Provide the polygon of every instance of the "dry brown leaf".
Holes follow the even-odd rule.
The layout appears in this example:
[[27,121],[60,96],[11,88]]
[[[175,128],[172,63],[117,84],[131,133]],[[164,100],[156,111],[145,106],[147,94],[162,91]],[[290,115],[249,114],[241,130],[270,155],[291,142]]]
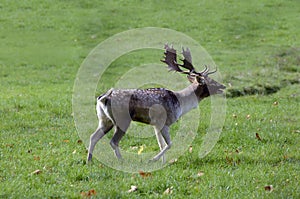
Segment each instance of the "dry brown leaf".
[[148,172],[139,171],[139,173],[141,177],[146,178],[152,176],[152,174]]
[[129,193],[137,191],[138,187],[134,185],[131,185],[131,187],[127,192]]
[[262,140],[259,134],[257,132],[256,135],[256,140],[257,138],[260,142]]
[[38,156],[34,156],[34,160],[38,161],[39,159],[40,161],[40,157]]
[[88,196],[92,196],[96,195],[96,191],[93,189],[88,191]]
[[70,141],[66,139],[67,140],[63,140],[63,142],[67,143],[71,142]]
[[92,189],[87,192],[82,192],[84,191],[80,192],[80,193],[82,197],[88,197],[95,196],[96,195],[96,191],[93,189]]
[[268,191],[272,192],[273,190],[273,186],[272,185],[268,185],[263,188],[267,191]]
[[15,147],[14,146],[14,144],[7,144],[4,146],[11,148]]
[[168,194],[172,194],[173,190],[173,187],[170,187],[166,189],[163,194],[165,195]]
[[34,171],[30,174],[34,175],[37,175],[42,173],[42,171],[38,169]]
[[233,160],[233,159],[234,158],[227,156],[225,157],[228,164],[232,164]]

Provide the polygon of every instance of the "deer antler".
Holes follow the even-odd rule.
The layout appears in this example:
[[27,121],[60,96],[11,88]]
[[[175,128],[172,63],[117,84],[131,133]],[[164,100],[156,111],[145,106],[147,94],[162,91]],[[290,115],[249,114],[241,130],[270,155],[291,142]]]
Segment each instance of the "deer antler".
[[[177,56],[176,51],[173,47],[172,45],[171,47],[167,44],[165,45],[165,49],[164,56],[165,54],[164,60],[160,60],[163,62],[167,64],[170,71],[174,71],[186,74],[190,74],[191,70],[191,67],[186,64],[181,65],[177,63]],[[186,60],[189,54],[190,58],[191,57],[189,52],[185,51],[184,50],[185,54],[184,56],[186,56],[184,60]],[[180,66],[190,70],[190,72],[186,71],[184,71],[178,67]],[[187,60],[186,62],[188,62]]]
[[[186,50],[183,48],[182,47],[182,52],[184,59],[179,59],[184,63],[182,64],[178,64],[177,61],[177,56],[176,51],[173,47],[172,45],[171,47],[167,44],[165,44],[165,49],[164,56],[165,54],[164,60],[160,60],[163,62],[167,64],[170,71],[174,71],[179,72],[184,74],[193,75],[207,76],[216,72],[218,70],[216,69],[213,71],[209,72],[209,70],[208,66],[204,65],[205,69],[200,72],[196,72],[194,67],[192,64],[192,59],[190,50],[187,47]],[[180,67],[184,68],[190,70],[188,71],[183,71]]]

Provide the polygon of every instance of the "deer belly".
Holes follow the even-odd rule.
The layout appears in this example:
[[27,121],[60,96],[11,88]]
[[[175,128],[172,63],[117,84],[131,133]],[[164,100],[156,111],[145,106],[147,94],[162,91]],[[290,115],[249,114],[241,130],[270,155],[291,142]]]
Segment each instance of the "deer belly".
[[129,110],[129,113],[132,120],[135,121],[147,124],[150,124],[151,123],[151,119],[149,115],[149,109],[145,108],[136,108]]

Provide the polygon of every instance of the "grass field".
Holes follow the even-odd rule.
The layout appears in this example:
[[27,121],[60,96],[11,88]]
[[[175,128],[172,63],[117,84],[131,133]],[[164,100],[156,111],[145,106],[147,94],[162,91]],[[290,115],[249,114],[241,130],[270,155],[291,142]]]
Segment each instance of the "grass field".
[[[300,198],[300,114],[299,110],[300,98],[300,58],[299,21],[300,5],[298,0],[250,1],[176,1],[172,2],[164,1],[37,1],[0,1],[0,8],[0,158],[0,198],[155,198]],[[221,137],[212,151],[204,158],[199,158],[198,154],[205,129],[209,126],[209,113],[204,115],[196,137],[192,144],[192,151],[187,150],[177,161],[162,169],[148,174],[128,173],[111,169],[95,159],[92,165],[85,165],[86,148],[77,134],[72,115],[72,97],[74,81],[79,67],[89,52],[101,42],[117,33],[131,29],[151,26],[174,29],[188,35],[200,43],[208,52],[219,67],[227,89],[227,108],[226,119]],[[125,71],[116,70],[112,65],[111,72],[107,72],[108,85],[98,85],[97,95],[103,92]],[[145,58],[138,60],[124,59],[124,70],[130,68],[130,64],[137,64]],[[146,150],[159,150],[154,137],[152,142],[147,143]],[[199,107],[202,114],[211,104],[207,98]],[[120,146],[130,147],[125,137]],[[132,185],[136,186],[138,190],[128,193]],[[134,145],[139,146],[144,144],[142,139]]]

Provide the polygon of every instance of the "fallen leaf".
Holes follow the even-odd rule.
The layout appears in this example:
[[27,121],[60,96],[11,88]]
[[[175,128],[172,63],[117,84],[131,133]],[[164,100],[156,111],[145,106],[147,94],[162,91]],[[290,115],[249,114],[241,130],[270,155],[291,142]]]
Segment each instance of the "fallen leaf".
[[152,174],[148,172],[139,171],[140,176],[144,178],[152,176]]
[[231,157],[225,156],[227,157],[225,157],[228,164],[232,164],[233,160],[233,158]]
[[65,139],[67,140],[63,140],[63,142],[68,143],[69,143],[69,140]]
[[37,175],[41,173],[42,173],[42,171],[38,169],[34,171],[30,174],[35,175]]
[[257,132],[256,135],[256,140],[257,138],[260,142],[262,140],[259,134]]
[[168,162],[171,164],[172,164],[178,161],[178,159],[176,158],[174,159],[172,159]]
[[129,193],[137,191],[138,187],[133,185],[131,185],[131,187],[127,192]]
[[88,196],[91,196],[96,195],[96,191],[93,189],[88,191]]
[[96,191],[93,189],[92,189],[87,192],[81,191],[80,193],[82,197],[88,197],[95,196],[96,195]]
[[204,172],[200,171],[201,172],[198,172],[197,176],[200,177],[204,175]]
[[43,168],[43,170],[50,171],[52,171],[52,168],[48,166],[45,165]]
[[82,197],[87,197],[87,194],[84,192],[80,192],[81,197],[84,198]]
[[292,132],[296,133],[300,133],[300,130],[295,130]]
[[192,152],[193,149],[191,145],[189,148],[189,153],[193,153]]
[[172,194],[173,190],[173,187],[169,187],[171,188],[167,188],[164,192],[163,194],[165,195],[168,194]]
[[138,155],[140,155],[144,149],[144,148],[143,144],[141,147],[140,145],[140,149],[138,151]]
[[104,165],[100,163],[98,166],[100,168],[104,168]]
[[267,185],[269,186],[265,186],[264,188],[267,192],[268,191],[272,192],[273,190],[273,186],[271,185]]
[[96,39],[97,37],[97,35],[93,34],[95,35],[91,35],[90,38],[92,39]]
[[40,160],[40,157],[39,156],[34,156],[34,160],[38,160],[36,161]]
[[138,148],[138,146],[130,146],[130,149],[133,150],[137,150]]

